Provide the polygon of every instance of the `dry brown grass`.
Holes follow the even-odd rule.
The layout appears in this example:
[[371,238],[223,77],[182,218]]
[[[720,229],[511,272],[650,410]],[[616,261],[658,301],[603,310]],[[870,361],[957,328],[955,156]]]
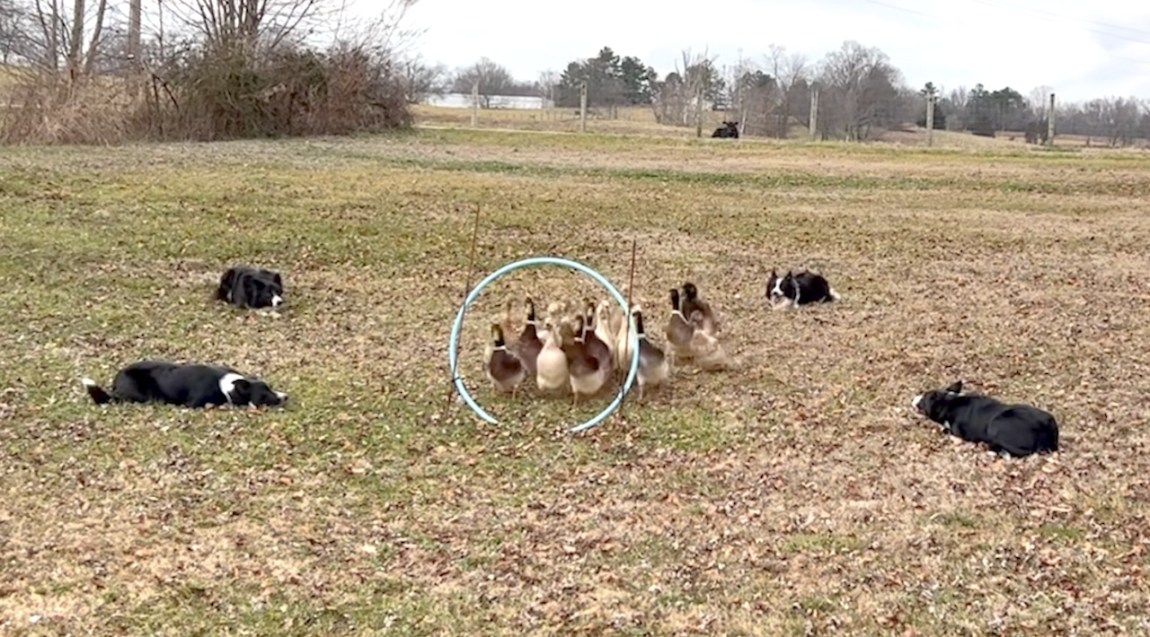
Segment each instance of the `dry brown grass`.
[[[0,319],[16,331],[0,357],[0,627],[7,634],[573,634],[1051,635],[1140,633],[1147,630],[1146,542],[1150,291],[1142,203],[1150,193],[1150,165],[1124,154],[911,149],[438,130],[396,137],[92,149],[14,149],[0,158],[0,238],[6,246]],[[741,369],[711,376],[678,369],[671,387],[582,438],[564,432],[609,399],[572,411],[564,400],[492,398],[479,372],[484,322],[506,298],[576,296],[593,289],[571,275],[544,270],[515,275],[493,286],[466,322],[463,374],[502,424],[488,427],[447,401],[446,340],[466,275],[471,204],[482,203],[478,275],[525,256],[551,253],[582,261],[625,285],[630,239],[640,241],[636,293],[660,342],[667,289],[690,278],[722,312]],[[82,374],[108,381],[116,367],[144,356],[220,361],[263,375],[294,397],[291,409],[259,414],[90,406],[75,380]],[[909,413],[912,394],[959,378],[1005,398],[1029,401],[1053,410],[1063,425],[1064,451],[1056,456],[1004,462],[945,438]],[[235,260],[283,269],[292,305],[280,319],[243,314],[207,302],[213,277]],[[802,312],[768,312],[761,296],[770,267],[819,266],[844,296],[843,303]]]

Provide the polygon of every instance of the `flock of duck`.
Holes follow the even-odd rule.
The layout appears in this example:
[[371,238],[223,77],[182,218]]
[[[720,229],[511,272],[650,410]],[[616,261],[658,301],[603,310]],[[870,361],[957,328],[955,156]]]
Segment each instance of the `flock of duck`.
[[630,321],[624,321],[624,312],[606,298],[596,303],[586,297],[579,303],[559,301],[550,303],[541,323],[533,298],[525,298],[526,321],[513,343],[507,336],[515,333],[512,317],[514,302],[506,302],[502,321],[490,324],[491,336],[485,349],[486,374],[496,390],[515,397],[521,384],[531,376],[542,394],[560,394],[570,388],[573,404],[577,407],[580,397],[593,397],[607,386],[614,376],[625,376],[633,359],[630,336],[636,334],[639,348],[639,365],[636,377],[641,401],[646,390],[669,382],[673,365],[679,362],[689,362],[706,371],[725,369],[730,361],[719,339],[721,329],[717,314],[709,303],[701,298],[695,285],[689,281],[680,288],[670,290],[671,313],[665,327],[666,346],[657,345],[646,330],[642,308],[635,304],[630,310]]

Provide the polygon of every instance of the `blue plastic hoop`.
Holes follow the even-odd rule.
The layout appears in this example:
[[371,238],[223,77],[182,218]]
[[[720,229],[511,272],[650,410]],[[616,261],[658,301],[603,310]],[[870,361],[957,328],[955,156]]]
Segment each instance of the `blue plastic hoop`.
[[[485,288],[497,280],[517,270],[530,267],[549,265],[563,266],[589,276],[613,296],[623,311],[625,320],[629,322],[627,302],[620,292],[600,273],[578,262],[554,257],[534,257],[507,264],[486,277],[470,292],[459,310],[451,332],[449,348],[449,364],[455,388],[459,395],[478,417],[491,424],[498,424],[498,421],[477,404],[464,385],[462,379],[458,374],[458,345],[466,312]],[[599,425],[619,407],[635,381],[639,366],[639,344],[636,330],[630,330],[630,343],[632,350],[632,359],[628,375],[622,388],[611,404],[596,416],[580,425],[569,429],[570,433],[580,433]]]

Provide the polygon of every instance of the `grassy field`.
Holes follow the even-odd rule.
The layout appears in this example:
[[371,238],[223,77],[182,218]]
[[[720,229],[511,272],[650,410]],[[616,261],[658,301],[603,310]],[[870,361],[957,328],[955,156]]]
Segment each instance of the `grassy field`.
[[[0,632],[11,635],[94,634],[388,634],[1065,635],[1143,633],[1150,628],[1147,539],[1150,352],[1149,162],[1128,154],[1031,151],[1015,146],[977,150],[729,142],[615,134],[578,135],[427,129],[409,134],[354,139],[87,148],[8,148],[0,156],[0,322]],[[599,410],[609,395],[573,410],[566,399],[493,397],[481,374],[482,334],[503,301],[530,293],[546,301],[597,292],[575,275],[541,269],[500,280],[468,314],[461,370],[476,394],[502,422],[485,426],[449,398],[446,340],[467,280],[472,213],[478,203],[482,214],[474,281],[513,259],[550,254],[583,261],[625,288],[632,239],[639,241],[634,293],[646,308],[649,331],[662,343],[669,288],[692,279],[722,313],[738,369],[710,375],[678,368],[671,384],[586,436],[570,437],[565,430]],[[81,375],[107,383],[117,367],[146,356],[225,363],[267,378],[293,402],[285,411],[184,411],[162,407],[93,407],[80,390]],[[1063,453],[1004,462],[948,439],[909,412],[912,395],[958,378],[975,388],[1049,408],[1062,422]],[[208,300],[220,272],[237,261],[284,271],[290,304],[279,317],[234,311]],[[770,268],[819,267],[844,296],[843,303],[802,312],[768,312],[762,297]]]

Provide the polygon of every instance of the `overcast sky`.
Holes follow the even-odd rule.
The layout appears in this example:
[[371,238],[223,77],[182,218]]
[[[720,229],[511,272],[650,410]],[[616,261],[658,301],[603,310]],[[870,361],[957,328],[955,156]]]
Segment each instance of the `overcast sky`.
[[[676,0],[577,0],[550,3],[539,0],[422,0],[407,14],[406,26],[425,29],[416,45],[423,58],[457,68],[485,56],[508,68],[519,80],[535,80],[544,69],[560,71],[573,59],[591,57],[604,45],[621,55],[636,55],[664,76],[686,47],[718,55],[718,64],[734,64],[740,55],[761,61],[771,42],[805,54],[816,61],[849,38],[884,51],[913,87],[931,81],[947,90],[980,82],[992,89],[1008,85],[1027,95],[1036,86],[1052,86],[1061,100],[1076,100],[1112,95],[1150,97],[1150,3],[1118,0],[727,0],[713,3]],[[369,14],[384,3],[380,0],[355,0],[357,13]]]

